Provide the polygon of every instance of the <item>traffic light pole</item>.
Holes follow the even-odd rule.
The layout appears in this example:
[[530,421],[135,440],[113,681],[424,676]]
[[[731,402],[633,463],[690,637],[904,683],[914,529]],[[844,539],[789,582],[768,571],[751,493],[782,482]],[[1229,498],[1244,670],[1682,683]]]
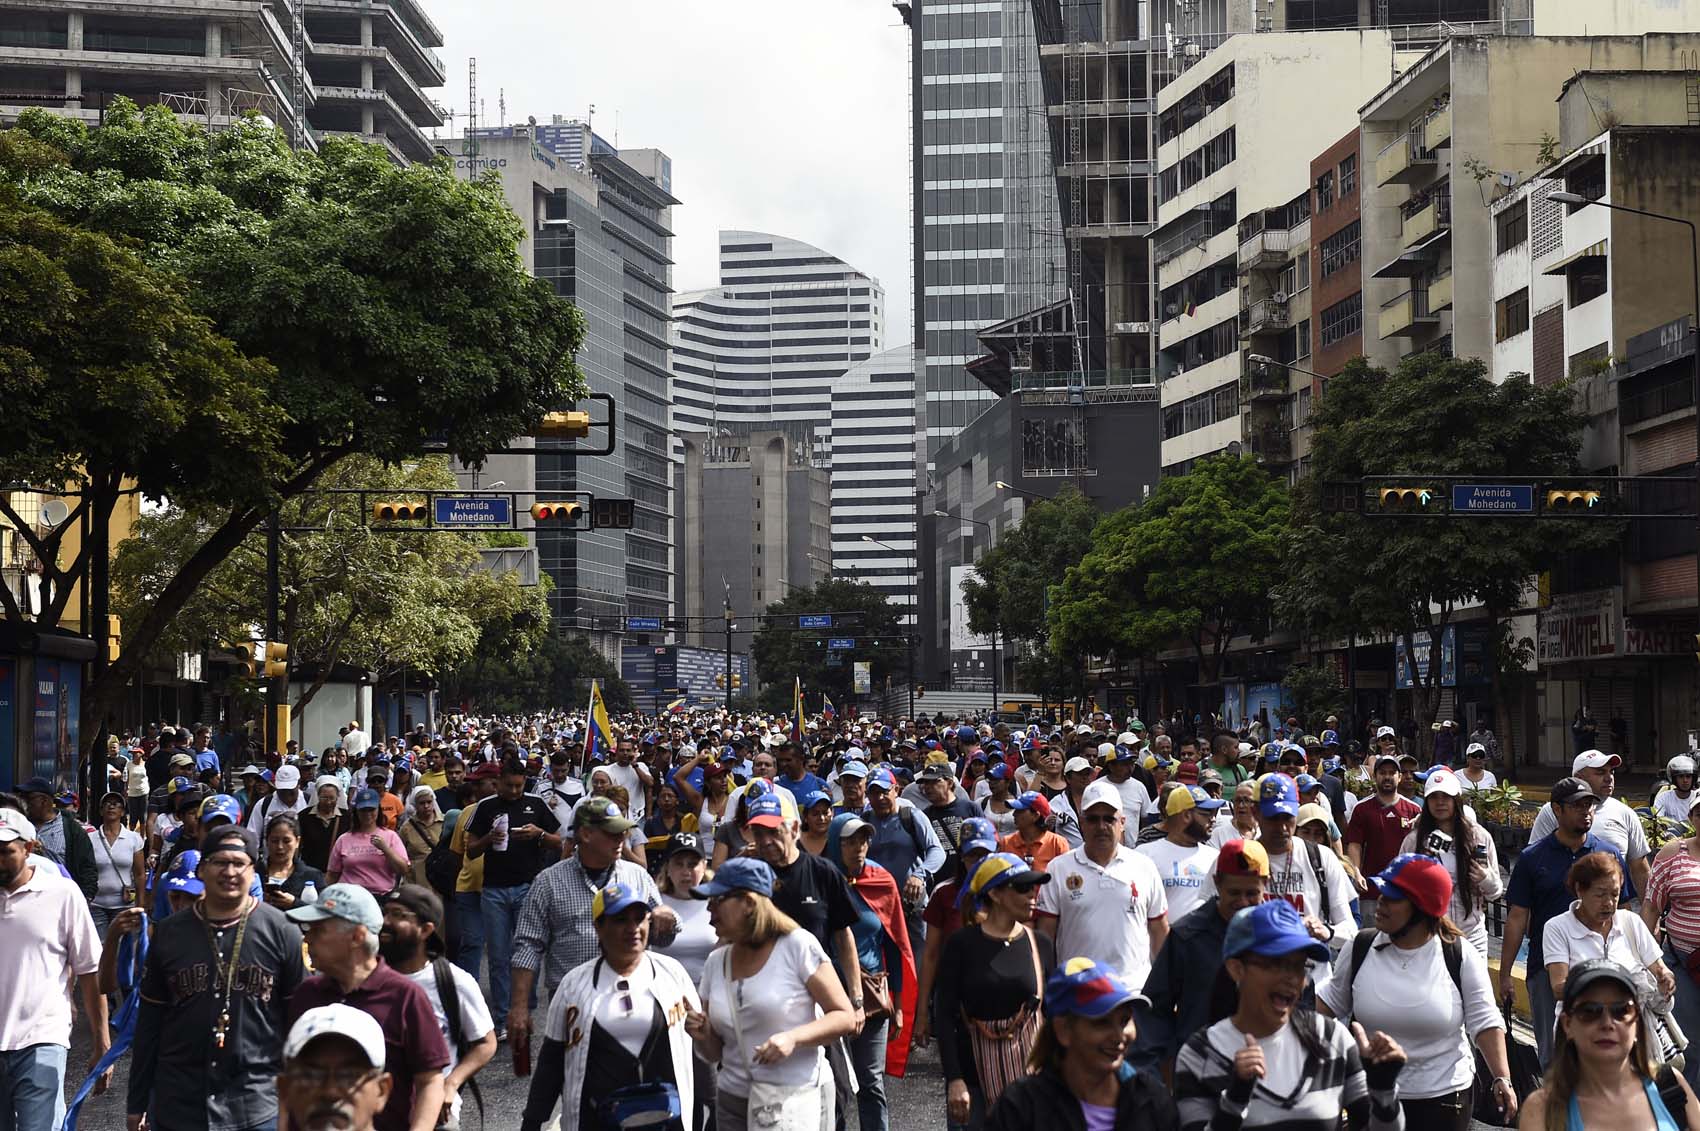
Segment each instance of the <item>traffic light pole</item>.
[[734,623],[734,613],[728,604],[723,611],[725,634],[724,666],[725,694],[725,709],[729,715],[732,709],[733,690],[732,659],[732,638]]

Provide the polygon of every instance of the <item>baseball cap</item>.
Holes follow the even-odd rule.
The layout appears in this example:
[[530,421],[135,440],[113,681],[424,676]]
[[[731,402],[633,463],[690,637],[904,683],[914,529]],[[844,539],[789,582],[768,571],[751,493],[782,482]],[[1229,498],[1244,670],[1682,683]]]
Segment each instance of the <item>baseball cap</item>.
[[1154,754],[1149,754],[1143,760],[1142,766],[1149,771],[1161,768],[1167,770],[1174,765],[1173,760]]
[[1418,910],[1437,920],[1448,912],[1453,886],[1451,876],[1436,858],[1414,853],[1406,853],[1395,857],[1382,871],[1370,880],[1383,898],[1407,898]]
[[615,802],[605,797],[589,797],[580,802],[575,809],[573,820],[574,826],[587,825],[608,833],[623,833],[636,826],[636,822],[626,817]]
[[1606,753],[1596,749],[1585,751],[1577,755],[1573,762],[1573,774],[1585,769],[1610,768],[1615,769],[1622,764],[1621,758],[1615,755]]
[[251,861],[257,861],[259,854],[259,837],[254,831],[240,825],[231,824],[219,827],[207,833],[201,838],[199,849],[203,859],[221,851],[235,851],[243,853]]
[[204,826],[209,822],[220,819],[228,821],[231,825],[240,825],[243,815],[241,804],[233,797],[222,793],[206,798],[202,803],[200,809],[200,817]]
[[1117,736],[1117,744],[1125,746],[1131,746],[1141,741],[1137,735],[1131,731],[1124,731]]
[[975,817],[962,820],[959,833],[960,839],[959,853],[964,856],[972,850],[981,849],[989,853],[997,851],[997,836],[995,827],[989,819],[981,817]]
[[1600,800],[1599,796],[1586,781],[1575,777],[1567,777],[1554,784],[1550,792],[1550,803],[1555,806],[1583,799]]
[[197,872],[200,859],[199,850],[189,849],[177,855],[164,878],[165,888],[169,891],[176,891],[193,896],[201,895],[204,891],[204,884],[199,878]]
[[1047,982],[1044,993],[1043,1010],[1047,1016],[1073,1015],[1094,1018],[1102,1017],[1124,1004],[1131,1002],[1149,1004],[1148,999],[1128,985],[1111,967],[1084,957],[1070,958]]
[[980,739],[978,732],[974,727],[964,725],[956,730],[956,737],[959,743],[978,743]]
[[1238,910],[1228,925],[1223,944],[1223,959],[1249,954],[1264,956],[1279,956],[1299,952],[1317,961],[1326,962],[1331,958],[1331,951],[1326,943],[1311,936],[1304,924],[1302,916],[1290,903],[1276,899]]
[[1213,767],[1207,767],[1199,772],[1198,779],[1200,784],[1207,787],[1211,785],[1223,786],[1223,779],[1221,773]]
[[1090,772],[1093,768],[1091,762],[1084,757],[1078,755],[1070,758],[1065,764],[1064,769],[1065,774],[1081,772]]
[[649,905],[633,888],[623,882],[615,881],[598,890],[593,896],[592,907],[592,922],[598,921],[607,915],[619,914],[633,905],[641,905],[647,909]]
[[1098,759],[1103,762],[1114,760],[1125,760],[1114,743],[1105,742],[1098,745],[1096,752]]
[[1012,776],[1007,764],[1001,761],[993,764],[987,772],[988,778],[994,780],[1007,780]]
[[314,1040],[329,1036],[339,1037],[352,1042],[359,1047],[369,1067],[384,1068],[386,1060],[386,1044],[383,1029],[372,1014],[347,1004],[336,1003],[305,1010],[290,1028],[284,1046],[283,1055],[286,1062],[297,1059]]
[[471,781],[494,779],[500,777],[500,768],[493,762],[483,762],[471,769],[466,775],[466,780]]
[[1401,756],[1389,753],[1384,753],[1376,755],[1372,762],[1372,770],[1377,769],[1384,763],[1391,763],[1396,767],[1400,766]]
[[663,859],[669,858],[676,854],[685,853],[694,854],[701,857],[706,857],[699,835],[695,832],[681,831],[673,834],[668,840],[662,852]]
[[838,833],[841,841],[850,839],[866,831],[871,832],[873,827],[870,823],[858,816],[851,814],[841,814],[833,820],[838,827]]
[[301,776],[299,768],[293,765],[283,765],[275,772],[273,784],[279,789],[294,789],[299,787]]
[[1570,967],[1564,990],[1564,1003],[1568,1004],[1577,998],[1591,986],[1602,981],[1612,981],[1623,985],[1630,993],[1632,998],[1638,998],[1639,994],[1634,975],[1624,966],[1608,958],[1601,957],[1584,959]]
[[437,940],[437,945],[442,946],[440,934],[444,927],[445,917],[442,899],[435,891],[425,885],[414,883],[403,883],[384,895],[380,901],[381,905],[399,904],[423,923],[428,922],[434,924],[439,932],[431,937]]
[[1257,841],[1236,838],[1225,842],[1218,853],[1215,872],[1217,876],[1236,875],[1253,875],[1268,878],[1272,872],[1266,850]]
[[1307,773],[1300,773],[1295,779],[1296,788],[1301,793],[1310,791],[1319,788],[1321,783],[1319,779]]
[[1166,797],[1163,807],[1163,812],[1166,817],[1173,816],[1193,810],[1212,811],[1222,808],[1225,803],[1222,799],[1212,797],[1200,787],[1175,782],[1172,787],[1166,789]]
[[1184,783],[1195,784],[1199,782],[1200,776],[1199,768],[1196,762],[1186,761],[1180,763],[1175,772],[1175,779]]
[[1042,819],[1049,819],[1053,813],[1048,800],[1043,794],[1035,791],[1025,791],[1010,802],[1011,809],[1030,810]]
[[0,844],[19,840],[31,842],[36,840],[37,832],[32,822],[23,814],[14,809],[0,809]]
[[357,810],[362,809],[381,809],[381,797],[378,791],[370,788],[363,788],[354,792],[352,800],[352,807]]
[[334,917],[364,927],[375,936],[382,926],[382,915],[376,899],[368,890],[355,884],[338,882],[323,889],[315,903],[291,908],[285,914],[297,923],[311,923]]
[[262,771],[258,765],[250,762],[238,771],[238,776],[259,776]]
[[774,877],[772,870],[764,861],[748,857],[732,857],[717,869],[712,879],[693,890],[693,894],[703,897],[717,896],[740,891],[771,897],[773,891]]
[[785,822],[798,820],[796,803],[787,790],[776,790],[764,793],[748,802],[746,809],[746,825],[760,827],[778,827]]
[[965,894],[977,900],[991,890],[1011,884],[1022,887],[1042,885],[1049,882],[1051,877],[1048,873],[1034,869],[1020,857],[1008,852],[996,852],[989,855],[977,865],[965,888]]
[[1280,774],[1272,774],[1262,779],[1258,794],[1260,815],[1266,818],[1281,816],[1297,816],[1299,805],[1296,787],[1292,779]]
[[831,802],[831,795],[821,790],[811,790],[805,792],[798,802],[799,811],[805,811],[822,802]]
[[1485,758],[1487,753],[1485,745],[1479,742],[1473,742],[1468,745],[1465,752],[1466,757],[1476,756],[1479,755]]
[[1375,733],[1375,740],[1379,740],[1383,738],[1396,738],[1397,736],[1393,727],[1385,725],[1377,729]]
[[1337,731],[1330,729],[1326,729],[1322,732],[1321,739],[1321,745],[1325,747],[1336,746],[1341,745]]
[[1424,793],[1425,797],[1437,794],[1454,797],[1460,796],[1462,792],[1462,783],[1457,774],[1442,765],[1431,770],[1425,780]]
[[178,753],[171,756],[168,764],[173,767],[180,766],[192,766],[196,763],[192,756],[185,753]]
[[872,772],[869,776],[867,782],[867,789],[880,789],[893,792],[896,788],[895,779],[891,771],[882,767]]
[[867,780],[869,773],[868,768],[865,763],[855,760],[846,761],[840,768],[838,774],[840,778],[849,777]]
[[1098,779],[1087,785],[1083,792],[1078,812],[1082,816],[1095,805],[1104,804],[1111,806],[1118,813],[1123,812],[1123,802],[1121,794],[1115,784],[1104,779]]
[[1300,805],[1295,824],[1300,827],[1318,821],[1327,824],[1331,818],[1327,809],[1320,804],[1313,802]]
[[948,781],[953,779],[953,775],[947,763],[929,760],[927,764],[917,777],[917,781],[923,782]]
[[51,796],[55,791],[52,783],[44,777],[36,776],[28,779],[16,787],[16,792],[21,796],[32,794],[41,794]]

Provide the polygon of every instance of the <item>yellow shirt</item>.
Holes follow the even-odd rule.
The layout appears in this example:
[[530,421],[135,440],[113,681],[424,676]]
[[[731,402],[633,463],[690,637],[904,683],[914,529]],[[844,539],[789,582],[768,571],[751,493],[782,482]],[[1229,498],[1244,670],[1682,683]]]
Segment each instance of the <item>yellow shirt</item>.
[[456,892],[481,892],[484,872],[484,856],[470,860],[466,855],[467,830],[472,816],[477,807],[477,802],[464,806],[451,839],[451,848],[462,855],[463,864],[455,886]]
[[446,788],[447,784],[445,771],[440,770],[433,772],[427,772],[421,776],[419,783],[435,790]]

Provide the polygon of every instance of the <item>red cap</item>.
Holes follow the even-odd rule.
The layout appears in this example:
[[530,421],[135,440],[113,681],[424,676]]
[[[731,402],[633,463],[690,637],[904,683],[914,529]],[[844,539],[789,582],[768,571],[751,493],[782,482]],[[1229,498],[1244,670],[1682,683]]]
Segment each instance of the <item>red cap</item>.
[[1406,898],[1420,911],[1436,919],[1446,915],[1450,907],[1453,885],[1451,876],[1437,859],[1426,855],[1409,853],[1398,856],[1371,881],[1380,894],[1386,896],[1390,887]]
[[1199,777],[1199,768],[1196,762],[1187,761],[1180,764],[1175,775],[1175,780],[1186,784],[1197,784]]

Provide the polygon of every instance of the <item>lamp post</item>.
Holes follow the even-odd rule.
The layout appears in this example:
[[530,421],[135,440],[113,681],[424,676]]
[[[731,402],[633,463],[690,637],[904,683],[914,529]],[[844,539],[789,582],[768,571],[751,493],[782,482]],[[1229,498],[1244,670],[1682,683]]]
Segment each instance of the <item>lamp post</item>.
[[[918,627],[918,594],[917,587],[918,575],[916,554],[912,548],[906,555],[909,559],[911,571],[911,585],[910,602],[911,616],[914,622],[904,634],[906,649],[906,681],[908,688],[908,715],[911,720],[915,718],[914,699],[915,673],[914,668],[914,634]],[[861,540],[899,555],[906,552],[865,534]]]
[[[1593,206],[1685,226],[1690,243],[1693,310],[1689,334],[1700,333],[1700,241],[1693,221],[1684,217],[1659,213],[1589,198],[1567,190],[1548,193],[1548,200],[1574,207]],[[1690,365],[1694,389],[1695,423],[1697,448],[1695,465],[1696,491],[1700,495],[1700,339],[1695,339]],[[1697,617],[1700,617],[1700,527],[1697,527],[1695,557]]]
[[1254,364],[1277,367],[1326,380],[1329,379],[1327,375],[1286,362],[1282,362],[1266,355],[1256,354],[1248,354],[1246,360]]
[[[992,710],[995,716],[998,709],[1001,680],[1001,660],[1000,655],[1001,633],[1001,617],[1000,615],[993,638],[992,698]],[[940,509],[934,509],[931,517],[949,519],[983,526],[995,534],[995,528],[992,523],[970,517],[966,515],[956,514]],[[1006,486],[1000,481],[999,486]]]
[[1053,501],[1055,496],[1028,491],[1017,487],[1005,481],[999,480],[994,483],[994,488],[1024,497],[1046,501]]

